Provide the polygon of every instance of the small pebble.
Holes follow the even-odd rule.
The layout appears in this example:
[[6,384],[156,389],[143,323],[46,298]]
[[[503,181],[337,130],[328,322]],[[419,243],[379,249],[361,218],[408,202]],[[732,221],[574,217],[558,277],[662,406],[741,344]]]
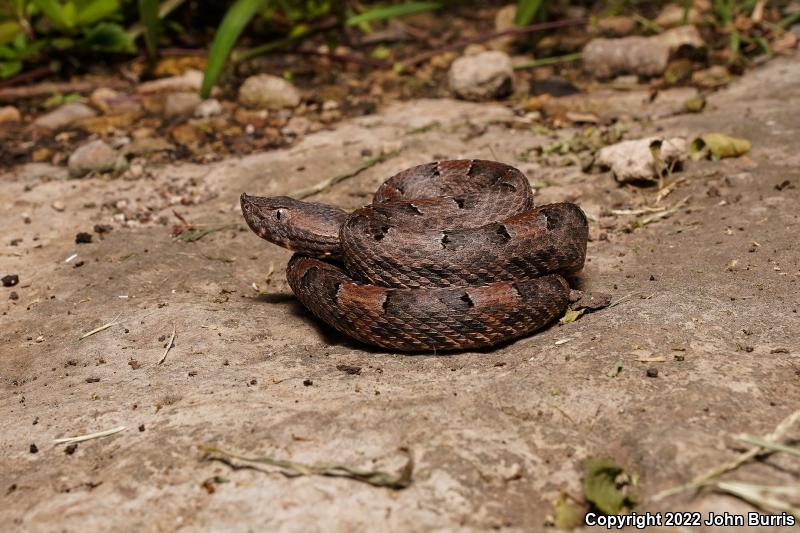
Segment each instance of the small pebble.
[[74,268],[78,268],[84,265],[86,263],[82,260],[75,262]]
[[309,379],[305,379],[303,382],[303,385],[306,386],[311,386],[313,385],[313,381]]
[[658,377],[658,369],[654,367],[651,367],[647,369],[646,373],[647,377],[653,378]]
[[84,232],[80,232],[76,234],[75,239],[75,243],[78,244],[91,243],[92,241],[92,236],[90,233]]
[[144,432],[145,430],[145,426],[144,424],[140,424],[138,427],[139,432]]
[[38,453],[38,447],[35,445],[37,444],[31,443],[29,449],[30,453],[34,454],[37,453]]
[[100,378],[96,377],[90,377],[85,379],[86,383],[95,383],[100,381]]
[[2,277],[1,282],[4,287],[11,287],[17,285],[19,282],[19,278],[17,274],[10,274]]
[[9,299],[12,300],[18,300],[19,298],[19,296],[17,292],[13,291],[9,294]]
[[78,445],[77,443],[73,443],[68,445],[65,449],[65,453],[68,455],[73,455],[76,450],[77,450]]
[[65,205],[62,201],[58,200],[55,200],[51,205],[51,207],[55,210],[59,212],[63,212],[65,209]]

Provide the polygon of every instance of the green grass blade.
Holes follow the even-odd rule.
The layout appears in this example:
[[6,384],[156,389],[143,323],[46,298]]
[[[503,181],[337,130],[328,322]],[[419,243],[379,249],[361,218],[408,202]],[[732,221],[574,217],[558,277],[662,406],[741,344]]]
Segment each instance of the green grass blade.
[[517,11],[514,22],[518,26],[526,26],[532,23],[535,18],[539,13],[545,4],[544,0],[520,0],[517,4]]
[[148,56],[151,60],[155,56],[160,28],[159,23],[159,0],[139,0],[139,12],[141,23],[145,29],[144,38]]
[[227,12],[215,34],[209,54],[201,91],[201,96],[207,99],[220,73],[231,50],[245,27],[262,4],[262,0],[237,0]]
[[438,9],[442,5],[438,2],[407,2],[402,4],[377,7],[369,9],[357,15],[349,17],[346,22],[347,26],[352,26],[377,21],[390,19]]

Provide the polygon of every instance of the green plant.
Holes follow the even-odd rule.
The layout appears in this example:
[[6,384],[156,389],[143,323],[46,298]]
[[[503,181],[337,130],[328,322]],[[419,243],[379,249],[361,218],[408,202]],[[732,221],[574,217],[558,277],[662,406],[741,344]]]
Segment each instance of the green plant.
[[519,0],[517,4],[517,10],[514,23],[518,26],[526,26],[532,23],[537,17],[541,17],[546,13],[548,6],[548,0]]
[[120,23],[121,19],[119,0],[69,0],[65,2],[54,0],[11,0],[0,4],[0,78],[7,78],[21,71],[25,63],[40,60],[43,53],[53,54],[74,51],[130,53],[135,51],[135,46]]
[[209,53],[201,93],[204,98],[208,97],[242,32],[256,14],[260,12],[265,17],[273,16],[277,11],[295,23],[286,36],[242,52],[233,56],[233,62],[237,63],[267,52],[293,44],[312,33],[312,29],[306,22],[332,13],[339,21],[334,26],[359,26],[366,27],[369,23],[439,9],[442,5],[437,2],[406,2],[392,5],[371,7],[359,13],[344,13],[329,2],[308,0],[304,2],[293,2],[294,6],[285,0],[236,0],[227,12],[215,34]]

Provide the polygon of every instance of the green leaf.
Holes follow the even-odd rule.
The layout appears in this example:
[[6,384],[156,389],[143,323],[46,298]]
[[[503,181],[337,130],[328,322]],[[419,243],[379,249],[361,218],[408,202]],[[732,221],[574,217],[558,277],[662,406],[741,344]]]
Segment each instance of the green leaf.
[[710,157],[715,160],[730,157],[739,157],[749,152],[751,145],[747,139],[731,137],[727,135],[719,133],[707,133],[693,140],[689,148],[690,155],[694,161]]
[[158,12],[159,6],[158,0],[139,0],[139,12],[141,22],[145,29],[144,38],[148,55],[151,59],[155,56],[160,28]]
[[71,28],[75,27],[77,22],[77,8],[74,2],[70,1],[63,5],[63,10],[62,12],[65,19],[68,27]]
[[[33,0],[33,4],[42,12],[49,21],[59,28],[64,29],[72,29],[74,26],[74,19],[70,21],[65,7],[55,0]],[[73,8],[74,10],[74,4],[72,4]]]
[[122,27],[118,24],[106,22],[101,22],[85,33],[85,42],[88,47],[93,50],[120,53],[135,53],[136,48],[133,42]]
[[87,3],[82,3],[78,10],[76,17],[76,21],[77,25],[82,27],[91,25],[116,13],[120,7],[118,0],[92,0]]
[[585,498],[593,504],[601,512],[608,515],[615,515],[620,513],[624,507],[631,507],[635,502],[634,497],[621,490],[628,478],[625,470],[612,459],[598,458],[588,458],[584,464],[586,472],[583,485]]
[[532,23],[544,5],[544,0],[520,0],[517,4],[517,10],[514,22],[516,26],[526,26]]
[[9,78],[15,75],[21,71],[23,66],[23,63],[19,61],[0,61],[0,78],[5,79]]
[[568,500],[567,495],[561,492],[558,499],[555,503],[553,512],[554,520],[554,526],[558,529],[574,529],[583,525],[585,513],[585,509],[581,506]]
[[352,26],[377,21],[390,19],[439,9],[442,5],[438,2],[408,2],[396,5],[382,6],[371,8],[357,15],[351,16],[347,20],[345,25]]
[[201,91],[201,95],[204,99],[209,97],[211,90],[217,79],[231,50],[245,27],[262,4],[262,0],[238,0],[229,8],[216,32],[210,49]]
[[75,41],[73,39],[65,37],[56,37],[50,40],[50,44],[54,49],[59,50],[66,50],[73,47],[75,45]]
[[391,49],[385,46],[379,46],[374,49],[370,55],[374,58],[381,60],[387,59],[391,54]]
[[576,310],[568,309],[559,321],[559,325],[565,325],[573,322],[576,320],[586,312],[585,308]]
[[18,34],[22,32],[22,29],[18,22],[10,20],[6,21],[0,22],[0,46],[11,42],[15,39]]

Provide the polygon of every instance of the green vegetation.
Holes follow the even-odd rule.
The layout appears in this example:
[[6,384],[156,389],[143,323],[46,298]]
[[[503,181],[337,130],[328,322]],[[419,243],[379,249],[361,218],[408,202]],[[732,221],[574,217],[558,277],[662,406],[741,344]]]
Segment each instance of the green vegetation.
[[[248,59],[280,49],[290,48],[313,36],[322,34],[332,50],[345,28],[352,27],[368,32],[376,22],[457,6],[453,1],[378,0],[374,2],[346,2],[330,0],[233,0],[226,2],[193,4],[179,0],[0,0],[0,80],[12,77],[32,68],[56,72],[66,66],[78,68],[85,57],[95,57],[100,54],[132,55],[143,51],[152,62],[158,54],[159,45],[172,46],[188,34],[185,27],[192,24],[191,47],[203,46],[210,41],[202,93],[206,97],[225,70]],[[752,20],[754,11],[759,9],[757,0],[712,0],[712,9],[706,23],[713,25],[720,37],[726,40],[729,64],[741,64],[748,54],[771,54],[768,27],[782,33],[786,26],[800,19],[800,15],[791,15],[776,23],[767,23],[753,31],[742,22]],[[553,7],[551,0],[518,0],[515,25],[525,26],[548,18]],[[610,0],[602,11],[607,15],[628,13],[646,29],[658,31],[658,26],[638,13],[648,3],[641,0]],[[532,62],[527,68],[578,59],[577,53]],[[390,58],[391,50],[384,47],[373,51],[372,58],[381,60]],[[246,33],[248,42],[261,43],[250,47],[241,47],[241,36]],[[692,2],[683,0],[685,21]]]

